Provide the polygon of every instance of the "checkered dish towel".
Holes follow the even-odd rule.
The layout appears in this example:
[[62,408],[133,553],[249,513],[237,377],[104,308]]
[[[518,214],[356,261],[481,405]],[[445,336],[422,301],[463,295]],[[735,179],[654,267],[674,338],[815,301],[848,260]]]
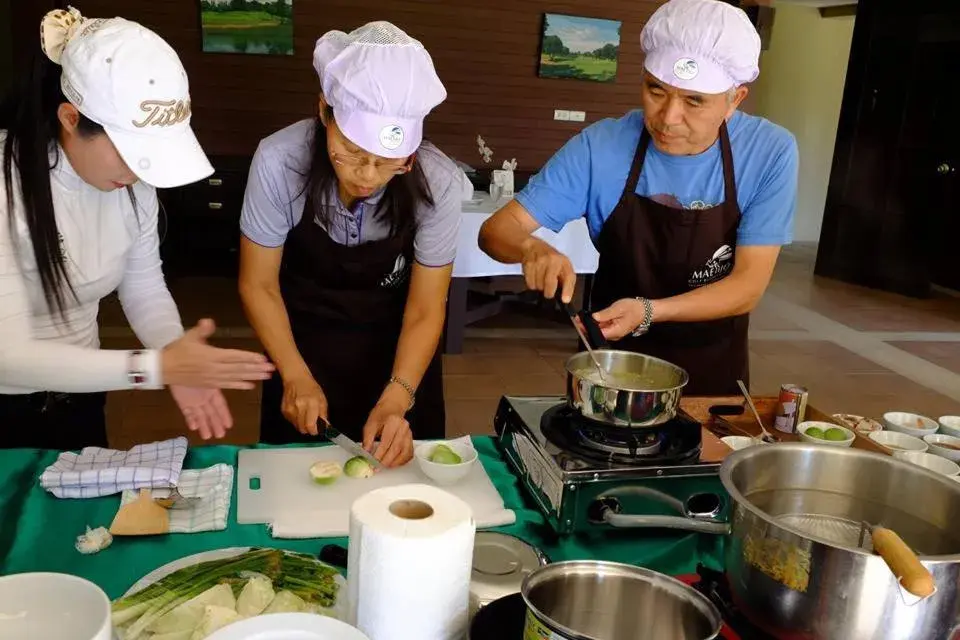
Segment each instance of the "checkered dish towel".
[[79,454],[69,452],[60,453],[55,463],[42,472],[40,479],[41,486],[59,498],[88,498],[116,494],[126,490],[145,488],[157,489],[177,486],[188,445],[186,437],[179,437],[174,439],[135,446],[127,452],[93,447],[84,448]]
[[[203,470],[183,470],[180,475],[177,490],[185,498],[199,497],[200,501],[188,506],[175,505],[169,511],[169,532],[174,533],[189,533],[226,530],[233,488],[234,470],[232,466],[225,464],[217,464]],[[121,498],[121,506],[136,500],[139,494],[137,490],[125,490]],[[166,498],[172,492],[168,489],[159,489],[151,492],[153,498]]]

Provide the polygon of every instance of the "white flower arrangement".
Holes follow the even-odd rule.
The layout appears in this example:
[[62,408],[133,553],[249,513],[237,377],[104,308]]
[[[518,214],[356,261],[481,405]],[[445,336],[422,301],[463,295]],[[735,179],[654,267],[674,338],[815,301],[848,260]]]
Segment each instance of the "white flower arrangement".
[[493,151],[486,144],[483,138],[478,134],[476,139],[478,146],[478,150],[484,163],[488,164],[492,161]]

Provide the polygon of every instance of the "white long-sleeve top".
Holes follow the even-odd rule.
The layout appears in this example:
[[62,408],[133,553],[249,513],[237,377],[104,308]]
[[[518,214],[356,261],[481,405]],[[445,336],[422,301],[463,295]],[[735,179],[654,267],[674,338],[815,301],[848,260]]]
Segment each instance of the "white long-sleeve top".
[[[148,349],[137,366],[146,372],[146,387],[162,387],[159,350],[184,334],[179,313],[167,287],[161,269],[157,223],[159,206],[155,188],[140,182],[133,187],[137,202],[136,212],[125,189],[104,193],[84,182],[73,169],[61,148],[56,166],[49,172],[54,206],[66,267],[77,298],[65,291],[65,320],[46,303],[18,191],[14,196],[14,221],[12,238],[4,184],[0,177],[0,394],[21,394],[39,391],[90,392],[132,388],[130,351],[99,349],[98,314],[101,299],[116,290],[129,323],[142,344]],[[0,131],[0,146],[5,137]]]

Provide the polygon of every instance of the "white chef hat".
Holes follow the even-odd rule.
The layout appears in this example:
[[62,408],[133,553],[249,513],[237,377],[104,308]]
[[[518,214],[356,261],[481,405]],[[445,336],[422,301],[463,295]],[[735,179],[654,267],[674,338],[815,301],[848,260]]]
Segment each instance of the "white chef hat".
[[658,8],[645,25],[641,34],[641,43],[645,56],[644,65],[647,71],[664,83],[686,90],[710,94],[723,93],[734,87],[756,80],[759,74],[760,36],[744,11],[720,0],[670,0]]
[[336,123],[346,137],[369,153],[388,158],[404,158],[413,154],[422,142],[424,120],[430,111],[446,99],[447,93],[435,70],[431,57],[422,44],[391,23],[380,21],[369,23],[347,34],[341,31],[329,31],[317,41],[314,53],[314,66],[320,78],[324,98],[333,109]]

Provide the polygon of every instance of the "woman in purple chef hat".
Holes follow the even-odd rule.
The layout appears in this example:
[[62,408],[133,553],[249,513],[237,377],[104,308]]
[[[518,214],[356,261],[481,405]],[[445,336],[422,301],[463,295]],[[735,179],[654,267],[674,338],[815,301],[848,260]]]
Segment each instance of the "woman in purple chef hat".
[[331,31],[317,41],[313,62],[322,84],[317,116],[289,126],[262,140],[254,157],[241,217],[240,293],[249,318],[278,371],[264,387],[261,414],[261,441],[272,443],[313,441],[326,423],[362,444],[387,466],[397,466],[412,459],[414,438],[443,438],[445,417],[439,344],[456,246],[461,207],[459,171],[454,163],[423,138],[423,120],[447,95],[422,44],[388,22],[372,22],[350,33]]

